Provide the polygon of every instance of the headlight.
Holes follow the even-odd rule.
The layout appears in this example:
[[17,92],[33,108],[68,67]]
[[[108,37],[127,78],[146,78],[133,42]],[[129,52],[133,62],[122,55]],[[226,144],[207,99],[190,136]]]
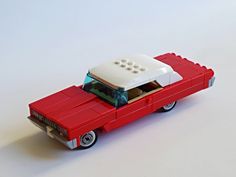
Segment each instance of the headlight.
[[31,112],[32,116],[33,116],[47,125],[53,128],[59,132],[60,133],[61,133],[66,136],[68,135],[67,132],[67,130],[61,127],[54,122],[48,119],[35,111],[32,110]]
[[32,115],[42,121],[43,120],[43,116],[32,110],[31,113]]

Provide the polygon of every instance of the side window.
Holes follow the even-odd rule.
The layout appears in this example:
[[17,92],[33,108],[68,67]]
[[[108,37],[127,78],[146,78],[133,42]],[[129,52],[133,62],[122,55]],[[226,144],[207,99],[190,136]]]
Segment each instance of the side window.
[[153,81],[148,83],[147,83],[138,87],[128,90],[128,102],[130,103],[147,95],[157,91],[163,88],[155,81]]

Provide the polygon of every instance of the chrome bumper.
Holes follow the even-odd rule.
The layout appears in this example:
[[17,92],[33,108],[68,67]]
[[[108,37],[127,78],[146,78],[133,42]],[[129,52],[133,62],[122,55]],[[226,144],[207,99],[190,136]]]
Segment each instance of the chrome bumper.
[[212,87],[213,86],[215,81],[215,77],[214,76],[209,80],[208,85],[208,87]]
[[35,118],[34,118],[30,116],[27,118],[35,125],[47,133],[48,136],[52,138],[57,140],[66,146],[71,149],[73,149],[77,148],[77,140],[75,139],[73,139],[69,141],[64,137],[59,134],[58,131],[57,131],[51,127],[41,122]]

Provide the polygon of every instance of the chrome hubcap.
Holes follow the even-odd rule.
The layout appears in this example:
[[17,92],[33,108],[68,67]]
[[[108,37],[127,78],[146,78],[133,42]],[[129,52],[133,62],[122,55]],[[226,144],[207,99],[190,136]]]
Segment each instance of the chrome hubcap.
[[96,138],[96,134],[92,131],[91,131],[87,133],[82,136],[81,135],[80,141],[80,145],[84,147],[87,147],[93,144]]
[[174,107],[176,102],[171,102],[173,103],[168,104],[163,107],[165,110],[169,110],[173,108]]

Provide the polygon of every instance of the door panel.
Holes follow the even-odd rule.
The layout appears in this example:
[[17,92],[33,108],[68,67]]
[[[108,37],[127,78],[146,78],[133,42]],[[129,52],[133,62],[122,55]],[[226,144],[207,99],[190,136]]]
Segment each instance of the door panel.
[[117,128],[128,123],[140,118],[152,112],[152,110],[153,100],[151,96],[146,96],[148,97],[141,98],[141,99],[126,105],[118,109],[117,110],[116,120],[112,122],[105,126],[105,129],[108,131],[113,130],[111,129]]

